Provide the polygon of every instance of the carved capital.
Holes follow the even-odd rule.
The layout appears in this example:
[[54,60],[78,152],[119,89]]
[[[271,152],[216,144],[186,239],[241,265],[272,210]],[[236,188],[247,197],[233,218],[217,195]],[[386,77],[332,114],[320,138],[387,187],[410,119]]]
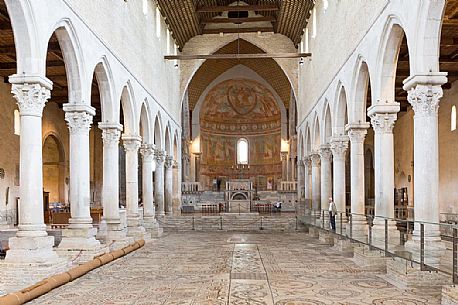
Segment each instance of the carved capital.
[[73,111],[71,112],[65,112],[65,119],[69,128],[70,134],[76,135],[74,134],[88,135],[90,130],[93,119],[93,115],[89,113],[84,111],[80,112]]
[[165,158],[164,167],[167,169],[172,169],[173,163],[173,157],[171,156],[166,156]]
[[34,116],[41,117],[45,104],[50,97],[50,90],[41,84],[37,83],[24,83],[22,84],[12,84],[11,92],[16,100],[19,110],[21,116]]
[[117,128],[103,128],[102,131],[102,137],[104,146],[108,146],[117,147],[119,144],[119,142],[121,134],[121,130]]
[[152,160],[154,156],[154,147],[156,147],[152,144],[143,144],[140,149],[140,152],[142,156],[144,161],[152,161]]
[[281,152],[281,161],[287,161],[288,159],[288,153],[286,152]]
[[158,164],[162,164],[165,160],[165,152],[162,150],[158,149],[154,149],[154,156],[155,160]]
[[331,145],[330,143],[332,153],[335,160],[341,160],[345,159],[346,154],[348,147],[348,138],[341,137],[343,138],[333,138],[331,141]]
[[321,159],[319,154],[318,153],[314,153],[310,155],[311,165],[312,167],[316,167],[320,166],[321,162]]
[[141,146],[141,139],[140,137],[132,136],[124,136],[122,137],[123,143],[123,145],[126,152],[138,152],[138,151]]
[[320,149],[320,156],[322,161],[326,161],[329,162],[331,161],[332,153],[330,147],[327,145],[322,145]]
[[371,122],[375,133],[391,134],[393,131],[394,126],[397,119],[397,114],[393,113],[375,113],[371,115]]
[[312,164],[311,158],[310,157],[306,157],[303,162],[304,162],[304,166],[308,169],[310,169],[310,168]]
[[426,116],[424,117],[433,116],[437,116],[438,113],[439,103],[443,95],[443,88],[439,85],[433,85],[417,84],[416,86],[409,89],[408,92],[408,101],[412,106],[416,116]]
[[360,144],[364,143],[365,137],[367,133],[367,129],[365,128],[350,128],[348,131],[348,135],[351,142],[354,143],[360,143]]

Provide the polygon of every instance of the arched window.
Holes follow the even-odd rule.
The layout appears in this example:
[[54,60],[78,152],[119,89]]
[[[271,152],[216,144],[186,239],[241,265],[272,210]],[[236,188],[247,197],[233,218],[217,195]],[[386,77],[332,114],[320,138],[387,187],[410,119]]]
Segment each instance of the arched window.
[[457,126],[457,119],[456,106],[454,106],[456,105],[452,106],[451,115],[451,131],[455,131]]
[[156,17],[155,15],[156,23],[156,34],[157,38],[160,38],[161,36],[161,16],[160,12],[159,7],[156,7]]
[[20,135],[20,117],[19,110],[14,110],[14,134],[16,135]]
[[249,156],[249,149],[248,140],[244,138],[242,138],[237,141],[237,164],[248,164]]

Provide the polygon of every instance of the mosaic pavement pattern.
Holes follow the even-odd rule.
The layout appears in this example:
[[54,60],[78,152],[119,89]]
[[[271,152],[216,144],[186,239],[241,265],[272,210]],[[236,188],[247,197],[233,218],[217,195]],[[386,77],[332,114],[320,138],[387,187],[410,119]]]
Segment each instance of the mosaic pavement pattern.
[[215,304],[258,305],[264,304],[287,305],[369,304],[380,305],[429,305],[440,304],[440,296],[425,290],[401,290],[390,284],[375,274],[365,273],[349,259],[331,251],[329,247],[303,233],[244,234],[220,233],[171,233],[150,243],[140,250],[92,272],[29,303],[45,305],[119,305],[123,304],[142,305],[152,304],[175,305],[211,305]]

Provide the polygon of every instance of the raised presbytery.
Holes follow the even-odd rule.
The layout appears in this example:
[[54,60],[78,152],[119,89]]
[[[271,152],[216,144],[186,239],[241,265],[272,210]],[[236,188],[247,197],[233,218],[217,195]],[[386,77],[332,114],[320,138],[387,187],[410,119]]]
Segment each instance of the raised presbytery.
[[321,304],[458,304],[458,133],[457,126],[458,82],[458,0],[0,0],[0,142],[0,305],[39,304],[197,304],[271,305]]

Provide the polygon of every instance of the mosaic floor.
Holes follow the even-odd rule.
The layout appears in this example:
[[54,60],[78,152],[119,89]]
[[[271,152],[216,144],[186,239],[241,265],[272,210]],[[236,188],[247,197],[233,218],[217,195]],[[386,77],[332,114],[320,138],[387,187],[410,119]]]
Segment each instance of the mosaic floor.
[[98,269],[75,281],[57,289],[30,304],[87,305],[156,304],[173,305],[209,305],[213,304],[256,305],[266,304],[289,305],[365,304],[386,305],[395,305],[440,304],[439,296],[430,296],[427,291],[401,291],[374,274],[364,273],[351,260],[331,251],[328,246],[321,244],[304,233],[252,234],[210,233],[171,233],[147,245],[142,249],[116,262]]

